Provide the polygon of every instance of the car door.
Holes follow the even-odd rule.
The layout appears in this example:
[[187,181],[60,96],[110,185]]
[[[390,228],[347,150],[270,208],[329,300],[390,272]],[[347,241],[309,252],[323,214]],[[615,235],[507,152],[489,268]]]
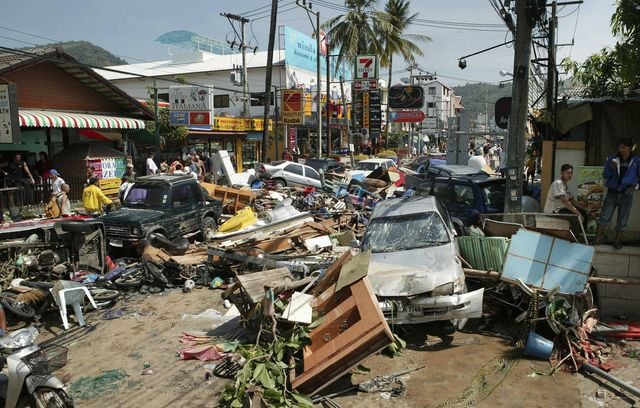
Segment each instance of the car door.
[[304,166],[305,175],[305,179],[306,185],[312,186],[317,188],[321,188],[322,186],[321,178],[319,173],[312,168],[308,166]]
[[306,185],[306,183],[303,166],[300,164],[293,163],[289,164],[283,169],[284,177],[288,185]]
[[449,211],[451,216],[456,217],[452,210],[451,205],[451,190],[450,185],[448,181],[442,180],[434,180],[431,189],[431,195],[439,199],[442,203]]
[[476,200],[472,186],[465,184],[454,184],[452,187],[453,199],[451,203],[448,207],[451,214],[461,220],[467,225],[473,222],[477,216],[478,211],[475,208],[475,202]]
[[177,185],[172,188],[170,203],[172,214],[170,224],[166,227],[168,238],[174,238],[178,236],[186,234],[190,232],[193,224],[190,219],[190,215],[192,211],[193,202],[192,201],[190,185],[186,183]]

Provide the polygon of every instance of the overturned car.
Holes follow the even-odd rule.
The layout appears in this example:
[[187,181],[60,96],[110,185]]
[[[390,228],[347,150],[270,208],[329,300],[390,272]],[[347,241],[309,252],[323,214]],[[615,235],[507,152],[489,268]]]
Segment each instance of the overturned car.
[[384,315],[391,324],[409,324],[451,320],[456,327],[462,328],[467,318],[481,317],[483,289],[467,292],[464,274],[458,254],[458,248],[454,238],[455,233],[447,209],[435,198],[430,196],[385,200],[376,206],[362,241],[362,251],[372,251],[368,275]]

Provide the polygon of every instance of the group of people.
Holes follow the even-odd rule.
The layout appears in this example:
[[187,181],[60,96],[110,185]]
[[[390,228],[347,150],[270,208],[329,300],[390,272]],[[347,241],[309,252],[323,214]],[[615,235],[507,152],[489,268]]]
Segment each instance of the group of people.
[[[617,153],[607,157],[603,172],[603,176],[607,190],[597,223],[597,229],[594,244],[599,245],[602,241],[605,230],[612,220],[614,212],[617,208],[616,232],[614,242],[614,247],[619,250],[622,246],[622,236],[626,227],[632,205],[634,191],[638,190],[640,179],[640,157],[632,153],[633,143],[630,138],[623,138],[617,141]],[[579,206],[569,188],[569,183],[573,177],[574,169],[571,164],[562,164],[560,178],[553,182],[548,192],[543,212],[552,213],[573,213],[585,224],[590,215],[586,208]]]
[[[176,159],[170,163],[166,160],[162,160],[159,165],[156,162],[154,153],[149,153],[146,162],[146,175],[151,175],[163,173],[190,175],[197,180],[203,180],[205,176],[210,175],[216,176],[216,170],[214,167],[213,158],[206,152],[197,153],[193,152],[186,157],[185,160]],[[231,162],[235,167],[235,155],[230,155]]]

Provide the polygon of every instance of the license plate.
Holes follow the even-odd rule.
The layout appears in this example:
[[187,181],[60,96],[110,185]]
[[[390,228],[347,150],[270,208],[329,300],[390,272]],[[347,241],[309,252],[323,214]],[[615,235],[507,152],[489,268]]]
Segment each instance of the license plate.
[[109,244],[112,246],[122,248],[123,246],[123,241],[119,239],[113,239],[109,241]]
[[409,316],[422,316],[423,314],[423,309],[419,307],[417,307],[406,306],[403,310],[398,312],[398,316],[400,317]]

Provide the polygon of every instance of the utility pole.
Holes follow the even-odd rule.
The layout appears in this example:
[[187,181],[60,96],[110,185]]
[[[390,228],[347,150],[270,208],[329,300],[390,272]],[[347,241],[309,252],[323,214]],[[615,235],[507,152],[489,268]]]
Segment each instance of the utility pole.
[[557,9],[557,1],[552,1],[552,14],[548,24],[549,31],[548,42],[547,88],[546,109],[549,116],[549,123],[547,126],[548,131],[545,137],[549,138],[554,131],[553,124],[556,84],[556,46],[555,42],[557,23],[557,19],[556,15]]
[[514,59],[514,79],[512,89],[512,103],[510,116],[507,151],[507,178],[506,183],[507,189],[505,199],[505,213],[521,213],[522,203],[523,172],[524,160],[524,142],[528,110],[529,70],[532,34],[532,28],[527,16],[528,0],[516,0],[516,6],[517,20]]
[[248,87],[246,56],[245,31],[245,26],[249,21],[248,19],[234,14],[226,13],[220,13],[220,15],[227,18],[227,19],[237,21],[241,23],[241,42],[239,46],[242,53],[242,79],[244,100],[243,107],[244,115],[245,117],[249,115],[250,97]]
[[[322,120],[321,107],[321,65],[320,61],[321,53],[320,47],[321,43],[320,38],[320,11],[312,11],[312,4],[310,1],[307,6],[306,0],[296,0],[296,5],[302,7],[306,11],[309,18],[314,29],[314,33],[316,40],[316,72],[317,108],[316,115],[317,125],[316,129],[317,135],[317,157],[321,157],[322,149],[321,137],[322,135],[322,125],[321,118]],[[314,28],[310,16],[312,14],[316,16],[316,23]]]
[[[263,120],[262,153],[261,155],[263,164],[267,162],[268,132],[268,123],[271,98],[272,76],[273,58],[275,38],[278,6],[278,0],[272,0],[270,20],[269,40],[268,45],[265,85],[265,99]],[[276,140],[276,148],[277,146],[277,126],[275,130]]]
[[332,138],[330,122],[332,116],[331,105],[331,99],[330,86],[331,82],[330,78],[330,45],[325,35],[323,39],[326,45],[326,92],[327,96],[326,113],[326,122],[327,144],[327,158],[331,154],[332,148]]

